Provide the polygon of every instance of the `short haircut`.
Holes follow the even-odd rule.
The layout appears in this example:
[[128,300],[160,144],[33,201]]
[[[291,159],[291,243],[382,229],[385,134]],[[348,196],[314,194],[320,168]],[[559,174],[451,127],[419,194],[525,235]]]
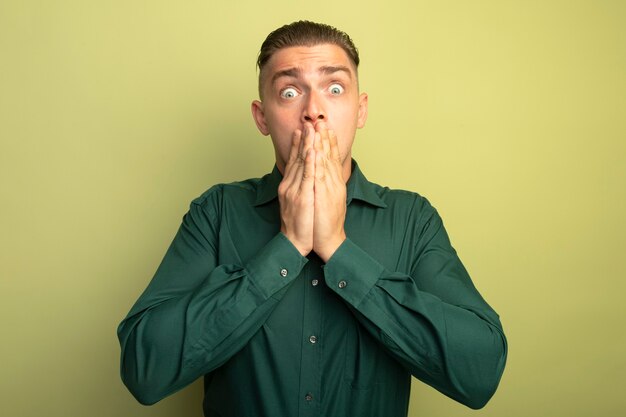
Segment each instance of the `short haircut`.
[[348,34],[330,25],[301,20],[281,27],[270,33],[262,44],[257,61],[257,66],[259,70],[258,88],[260,97],[262,97],[262,83],[263,70],[265,66],[275,52],[281,49],[296,46],[313,46],[323,44],[333,44],[342,48],[357,70],[360,61],[358,51],[352,40]]

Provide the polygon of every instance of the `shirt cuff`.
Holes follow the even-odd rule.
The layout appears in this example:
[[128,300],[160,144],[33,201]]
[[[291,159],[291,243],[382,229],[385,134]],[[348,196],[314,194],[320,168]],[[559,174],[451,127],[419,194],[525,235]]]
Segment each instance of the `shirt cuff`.
[[273,238],[247,263],[246,268],[253,284],[265,300],[293,281],[301,272],[308,259],[300,254],[300,253],[284,234],[280,232]]
[[338,248],[323,268],[325,279],[327,286],[334,291],[350,304],[356,307],[360,304],[376,283],[382,274],[385,268],[377,261],[353,242],[347,238]]

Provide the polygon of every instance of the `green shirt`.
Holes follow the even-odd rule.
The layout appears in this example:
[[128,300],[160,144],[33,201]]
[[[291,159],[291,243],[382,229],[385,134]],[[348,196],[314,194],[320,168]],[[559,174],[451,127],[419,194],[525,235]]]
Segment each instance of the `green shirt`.
[[407,416],[411,375],[471,408],[481,408],[495,392],[505,365],[507,345],[498,316],[481,297],[451,245],[439,215],[426,199],[415,193],[385,188],[367,181],[355,161],[347,189],[346,239],[325,265],[314,253],[304,258],[281,232],[277,188],[282,177],[277,168],[263,178],[214,186],[193,202],[152,281],[117,330],[122,349],[121,372],[124,383],[142,404],[152,404],[203,376],[205,380],[204,415],[226,417],[265,416],[388,417]]

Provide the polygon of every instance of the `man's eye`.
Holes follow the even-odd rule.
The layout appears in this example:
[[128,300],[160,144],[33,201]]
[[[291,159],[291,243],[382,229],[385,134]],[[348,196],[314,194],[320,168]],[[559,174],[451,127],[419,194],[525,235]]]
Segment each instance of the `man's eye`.
[[294,98],[299,95],[298,94],[297,90],[293,88],[286,88],[280,92],[280,97],[288,99]]
[[344,88],[341,85],[337,84],[332,84],[329,89],[330,93],[333,95],[338,95],[343,93],[344,92]]

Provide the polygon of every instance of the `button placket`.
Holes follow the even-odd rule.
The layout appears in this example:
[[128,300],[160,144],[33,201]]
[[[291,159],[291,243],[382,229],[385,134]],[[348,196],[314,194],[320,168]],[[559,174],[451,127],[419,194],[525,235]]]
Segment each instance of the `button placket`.
[[319,287],[322,282],[320,276],[323,272],[316,258],[306,269],[304,278],[307,285],[304,285],[304,319],[302,324],[303,336],[301,348],[302,354],[300,378],[300,406],[299,415],[303,417],[318,415],[320,406],[321,362],[322,351],[320,347],[320,335],[323,293]]

